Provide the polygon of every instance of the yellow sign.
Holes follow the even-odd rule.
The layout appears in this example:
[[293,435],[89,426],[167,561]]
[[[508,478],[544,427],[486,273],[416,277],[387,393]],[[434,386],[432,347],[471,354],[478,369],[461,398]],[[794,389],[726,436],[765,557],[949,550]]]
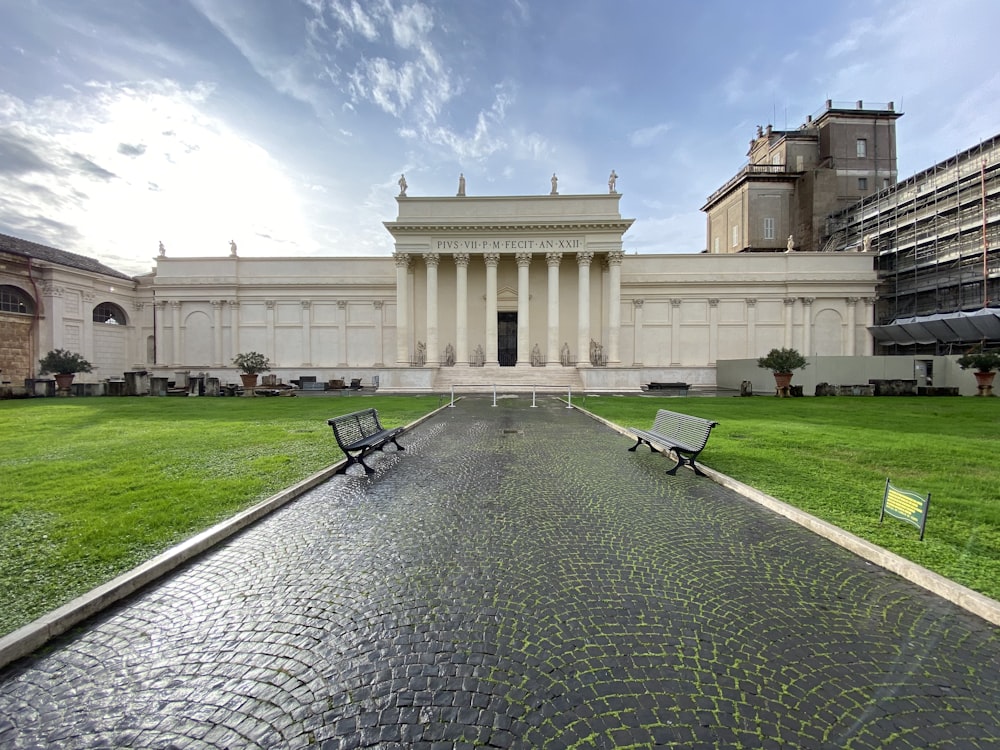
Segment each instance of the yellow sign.
[[880,519],[880,524],[886,513],[920,529],[920,541],[923,538],[930,498],[930,493],[925,497],[917,493],[894,487],[887,478]]

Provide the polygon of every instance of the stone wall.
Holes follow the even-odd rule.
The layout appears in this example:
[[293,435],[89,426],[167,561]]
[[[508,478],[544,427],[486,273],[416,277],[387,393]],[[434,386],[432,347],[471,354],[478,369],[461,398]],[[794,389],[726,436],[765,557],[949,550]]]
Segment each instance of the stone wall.
[[9,382],[13,385],[23,385],[25,378],[29,377],[35,369],[32,365],[31,336],[31,318],[23,315],[0,313],[0,381]]

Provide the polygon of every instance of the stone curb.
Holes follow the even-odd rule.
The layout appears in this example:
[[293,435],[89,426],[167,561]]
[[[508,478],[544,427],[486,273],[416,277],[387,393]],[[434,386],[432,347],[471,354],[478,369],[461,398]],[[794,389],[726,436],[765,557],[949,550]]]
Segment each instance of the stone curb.
[[[277,493],[232,517],[221,522],[173,547],[144,563],[8,634],[0,639],[0,669],[14,661],[30,654],[55,637],[174,570],[181,565],[249,526],[330,478],[346,463],[346,458]],[[446,404],[404,427],[404,434],[438,413]]]
[[[915,584],[995,625],[1000,626],[1000,602],[985,596],[831,524],[710,468],[699,461],[699,468],[715,482],[777,513],[865,559]],[[577,410],[593,419],[634,440],[634,435],[622,427],[580,407],[574,406]]]

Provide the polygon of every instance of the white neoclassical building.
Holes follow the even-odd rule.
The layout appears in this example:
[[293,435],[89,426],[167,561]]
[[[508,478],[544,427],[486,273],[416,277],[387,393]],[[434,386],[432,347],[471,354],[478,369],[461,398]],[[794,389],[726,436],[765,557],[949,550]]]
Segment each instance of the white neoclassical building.
[[[4,380],[34,377],[31,362],[51,347],[82,348],[97,368],[82,380],[115,377],[124,370],[139,369],[170,377],[176,372],[203,372],[230,383],[239,380],[231,359],[239,352],[262,351],[272,362],[272,373],[286,382],[308,375],[323,380],[378,377],[384,390],[447,390],[452,386],[498,384],[598,390],[631,390],[653,381],[715,386],[719,360],[755,358],[774,347],[791,346],[810,356],[869,355],[876,280],[871,254],[851,252],[780,252],[728,254],[627,254],[622,239],[634,221],[619,214],[620,194],[550,195],[479,197],[397,197],[398,215],[384,224],[396,243],[392,257],[242,258],[233,250],[215,258],[185,257],[171,250],[162,250],[151,273],[128,282],[95,263],[93,268],[62,268],[58,250],[32,259],[39,247],[10,238],[0,251],[15,260],[26,255],[30,279],[11,262],[0,274],[0,288],[13,302],[0,312],[0,325],[13,316],[30,340],[20,349],[18,373],[1,363]],[[115,347],[89,350],[86,342],[104,341],[112,331],[100,313],[87,307],[110,301],[115,305]]]

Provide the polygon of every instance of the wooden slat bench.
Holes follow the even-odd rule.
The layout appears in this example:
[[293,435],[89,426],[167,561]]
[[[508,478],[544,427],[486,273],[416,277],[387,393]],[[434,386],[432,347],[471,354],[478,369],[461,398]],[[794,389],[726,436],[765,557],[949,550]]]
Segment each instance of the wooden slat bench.
[[658,410],[652,428],[648,430],[632,427],[626,428],[638,438],[636,444],[627,450],[634,451],[643,443],[649,446],[652,452],[661,452],[654,447],[654,443],[666,447],[677,456],[677,464],[666,474],[675,475],[678,468],[683,465],[689,465],[697,475],[705,476],[695,464],[695,459],[704,448],[712,430],[719,423],[697,417],[665,410]]
[[372,408],[328,419],[328,423],[332,428],[338,445],[347,457],[348,461],[340,471],[342,473],[355,463],[360,464],[369,476],[375,471],[364,462],[364,457],[375,450],[384,450],[386,446],[391,443],[400,451],[405,450],[397,441],[397,437],[404,431],[402,427],[387,429],[381,425],[376,408]]

